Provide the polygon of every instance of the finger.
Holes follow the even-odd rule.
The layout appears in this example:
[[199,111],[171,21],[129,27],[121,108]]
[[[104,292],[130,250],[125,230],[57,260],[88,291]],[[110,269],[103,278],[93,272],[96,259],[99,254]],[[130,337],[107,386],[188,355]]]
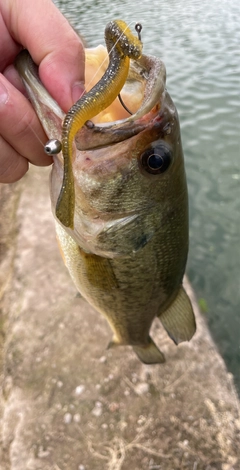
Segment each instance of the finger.
[[79,37],[70,26],[68,22],[52,2],[51,0],[35,0],[33,3],[28,0],[11,0],[12,8],[7,8],[3,4],[3,12],[5,21],[11,35],[16,42],[21,44],[28,49],[35,62],[40,65],[39,71],[41,79],[50,93],[59,103],[66,112],[73,103],[73,92],[81,94],[83,90],[84,76],[84,51],[83,46]]
[[[0,74],[0,136],[18,153],[34,164],[42,166],[50,164],[53,159],[44,153],[44,143],[46,142],[47,138],[39,121],[32,107],[27,99],[14,87],[8,82],[4,76]],[[2,154],[0,154],[0,161],[2,158]]]
[[8,65],[12,63],[15,57],[20,50],[21,46],[15,42],[9,33],[9,32],[4,21],[0,13],[0,29],[1,33],[0,50],[0,72],[2,72]]
[[29,165],[28,160],[19,154],[0,136],[0,156],[1,154],[0,163],[0,183],[12,183],[17,181],[22,178],[27,171]]

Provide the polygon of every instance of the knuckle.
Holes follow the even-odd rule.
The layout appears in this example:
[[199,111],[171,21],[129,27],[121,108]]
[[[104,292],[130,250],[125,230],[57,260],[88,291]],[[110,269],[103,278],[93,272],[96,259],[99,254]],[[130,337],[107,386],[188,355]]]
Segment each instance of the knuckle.
[[68,30],[68,32],[65,37],[64,41],[66,46],[66,50],[68,50],[68,52],[72,53],[72,55],[76,56],[76,54],[82,54],[83,52],[83,41],[82,39],[75,30],[71,28],[71,29]]

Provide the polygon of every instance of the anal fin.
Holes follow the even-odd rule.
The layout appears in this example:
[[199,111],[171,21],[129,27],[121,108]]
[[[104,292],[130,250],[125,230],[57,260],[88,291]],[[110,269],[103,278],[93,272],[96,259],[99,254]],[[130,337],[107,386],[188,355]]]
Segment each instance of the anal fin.
[[189,341],[195,333],[196,329],[196,324],[194,314],[190,300],[183,287],[181,286],[177,296],[167,310],[160,314],[158,316],[165,329],[172,340],[177,344],[184,341]]
[[140,360],[142,362],[146,364],[151,364],[164,363],[165,359],[164,355],[158,348],[151,338],[149,336],[149,343],[145,346],[132,346],[134,351]]
[[[148,338],[148,343],[141,346],[139,345],[131,345],[134,351],[142,363],[149,364],[165,363],[165,357],[163,353],[161,352],[153,341],[151,337]],[[113,348],[120,345],[126,344],[114,335],[112,339],[109,343],[107,347],[107,349]]]

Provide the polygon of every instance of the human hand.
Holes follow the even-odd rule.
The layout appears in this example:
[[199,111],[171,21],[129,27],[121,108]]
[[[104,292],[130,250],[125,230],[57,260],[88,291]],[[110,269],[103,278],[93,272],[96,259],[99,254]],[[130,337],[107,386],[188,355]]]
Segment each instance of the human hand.
[[10,183],[18,180],[27,172],[30,161],[34,165],[44,166],[52,163],[52,158],[44,153],[42,142],[46,142],[47,138],[33,108],[24,94],[23,86],[13,66],[14,60],[19,51],[24,47],[29,51],[35,63],[39,65],[39,75],[45,87],[62,108],[66,112],[80,96],[84,88],[84,50],[80,39],[60,12],[50,0],[0,0],[0,153],[0,183]]

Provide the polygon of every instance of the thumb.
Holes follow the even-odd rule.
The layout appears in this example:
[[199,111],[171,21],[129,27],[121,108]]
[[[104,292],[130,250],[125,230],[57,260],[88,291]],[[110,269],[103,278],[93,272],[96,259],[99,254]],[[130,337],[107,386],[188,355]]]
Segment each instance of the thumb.
[[18,43],[28,49],[34,61],[39,67],[40,78],[50,93],[66,112],[73,103],[80,96],[84,89],[84,48],[80,38],[71,27],[66,19],[52,2],[51,0],[35,0],[33,3],[28,0],[11,0],[8,2],[3,2],[3,15],[5,23],[13,39]]

